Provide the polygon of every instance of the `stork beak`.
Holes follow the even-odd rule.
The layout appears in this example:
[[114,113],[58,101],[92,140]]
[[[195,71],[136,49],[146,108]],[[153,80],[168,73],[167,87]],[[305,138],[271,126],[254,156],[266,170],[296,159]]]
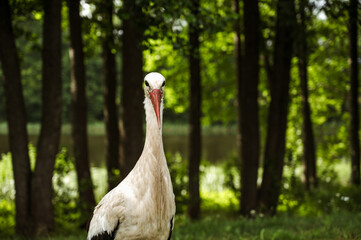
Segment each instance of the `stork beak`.
[[159,128],[160,130],[161,128],[160,111],[160,106],[162,95],[161,91],[158,89],[152,89],[154,90],[150,91],[150,96],[155,112],[156,115]]

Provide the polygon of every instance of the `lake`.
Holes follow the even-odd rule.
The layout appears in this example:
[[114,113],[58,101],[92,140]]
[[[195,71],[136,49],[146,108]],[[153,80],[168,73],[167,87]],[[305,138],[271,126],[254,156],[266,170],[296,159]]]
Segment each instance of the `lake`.
[[[236,138],[235,134],[227,134],[221,133],[219,134],[207,134],[202,137],[202,158],[212,163],[219,163],[229,159],[236,154]],[[104,135],[88,135],[89,151],[89,156],[92,167],[105,167],[105,152]],[[168,154],[175,154],[177,153],[181,155],[183,159],[187,159],[188,149],[188,135],[164,135],[163,137],[165,152]],[[67,134],[63,134],[61,138],[61,147],[65,147],[69,150],[71,156],[72,154],[72,140],[71,136]],[[0,135],[0,154],[9,152],[8,135]],[[36,146],[38,135],[29,135],[29,141],[35,146]]]

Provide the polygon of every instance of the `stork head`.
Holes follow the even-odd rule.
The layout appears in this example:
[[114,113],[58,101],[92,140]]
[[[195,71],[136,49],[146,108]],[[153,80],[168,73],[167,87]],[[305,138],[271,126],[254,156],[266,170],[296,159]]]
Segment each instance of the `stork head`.
[[159,128],[160,130],[161,126],[160,113],[161,104],[164,94],[165,79],[164,76],[159,73],[155,72],[151,72],[145,76],[144,81],[145,86],[144,89],[146,98],[147,96],[151,100],[156,116]]

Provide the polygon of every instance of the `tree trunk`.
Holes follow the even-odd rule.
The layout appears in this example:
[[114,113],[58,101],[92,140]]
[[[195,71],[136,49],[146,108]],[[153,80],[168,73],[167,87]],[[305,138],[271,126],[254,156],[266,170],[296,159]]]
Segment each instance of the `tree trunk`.
[[82,38],[81,19],[79,13],[80,0],[68,0],[70,36],[70,52],[69,52],[71,64],[71,95],[72,117],[72,133],[74,148],[74,154],[76,166],[77,178],[79,195],[79,199],[82,216],[82,221],[86,222],[90,216],[95,205],[95,201],[92,181],[90,173],[90,166],[88,156],[87,122],[87,112],[86,89],[86,81],[84,61],[83,43]]
[[201,156],[201,125],[200,121],[201,117],[201,87],[200,64],[200,54],[199,50],[200,46],[199,36],[200,32],[199,27],[199,10],[200,4],[199,0],[192,0],[190,4],[191,6],[191,13],[195,20],[192,24],[192,21],[189,26],[189,46],[190,50],[189,55],[190,79],[190,97],[189,120],[189,161],[188,165],[189,183],[189,193],[188,214],[191,219],[198,219],[200,216],[200,203],[199,180],[199,168]]
[[103,47],[102,45],[103,51],[102,59],[103,57],[104,81],[104,114],[106,129],[106,159],[108,178],[108,190],[110,190],[116,186],[119,182],[118,176],[114,173],[119,169],[119,139],[120,135],[118,123],[118,115],[116,101],[116,92],[117,88],[116,73],[116,67],[115,54],[113,54],[111,50],[114,45],[113,26],[112,16],[113,16],[113,0],[108,0],[104,2],[104,24],[103,28],[104,32]]
[[316,161],[315,144],[313,131],[311,117],[311,111],[308,99],[308,74],[307,70],[308,62],[307,43],[306,34],[306,25],[305,8],[307,5],[307,0],[300,0],[299,12],[300,18],[299,28],[298,61],[298,66],[300,82],[301,91],[303,124],[302,125],[303,156],[304,174],[306,185],[306,189],[308,190],[312,187],[317,187]]
[[131,0],[125,0],[123,4],[125,12],[131,13],[129,17],[123,20],[123,32],[122,77],[122,116],[121,139],[121,153],[120,160],[121,178],[124,179],[134,166],[139,157],[140,157],[143,146],[143,140],[144,136],[143,129],[143,121],[144,109],[142,101],[144,95],[142,87],[143,81],[143,56],[141,42],[142,44],[143,35],[142,30],[136,24],[136,19],[142,15],[142,11],[140,7],[136,5],[136,2]]
[[[237,143],[238,157],[238,161],[242,166],[242,127],[241,129],[242,121],[242,115],[241,100],[242,102],[241,95],[242,95],[241,91],[242,87],[241,87],[243,80],[243,66],[242,45],[240,24],[240,13],[239,0],[233,0],[232,4],[233,10],[237,17],[234,24],[234,49],[235,63],[236,75],[237,97]],[[241,173],[240,174],[242,177],[242,169],[240,169]],[[242,199],[239,200],[242,205]],[[241,191],[241,198],[242,198],[242,190]],[[242,184],[242,178],[241,181],[241,186]]]
[[16,212],[16,233],[20,235],[27,236],[31,234],[31,223],[30,218],[31,213],[30,206],[31,172],[28,151],[28,136],[26,126],[26,116],[19,62],[11,21],[11,11],[8,0],[4,0],[0,2],[0,58],[2,69],[4,83],[7,121],[8,124],[10,149],[12,156],[13,171],[15,183],[15,188],[16,194],[15,198]]
[[349,53],[350,59],[349,63],[350,71],[350,138],[351,168],[351,183],[354,185],[360,185],[360,154],[359,131],[358,90],[358,48],[357,44],[358,34],[358,0],[350,0],[349,11]]
[[41,130],[37,147],[37,159],[32,182],[32,211],[35,226],[34,230],[36,235],[44,235],[54,230],[54,215],[52,201],[52,196],[53,192],[52,185],[52,179],[56,155],[58,151],[61,131],[62,95],[61,62],[61,0],[49,0],[43,1],[44,7],[43,42],[42,59],[43,64],[42,73],[42,107]]
[[274,73],[271,80],[271,100],[268,117],[268,124],[264,160],[264,167],[263,178],[260,193],[260,209],[266,213],[275,214],[281,187],[284,160],[285,146],[285,137],[287,125],[287,119],[289,96],[290,71],[295,27],[296,24],[295,15],[294,0],[279,0],[277,6],[277,13],[276,34],[274,54]]
[[259,42],[260,34],[258,0],[244,0],[243,2],[244,12],[245,57],[244,68],[248,70],[243,72],[244,75],[241,87],[241,104],[240,104],[242,120],[241,122],[242,142],[241,195],[241,214],[245,215],[249,215],[252,210],[256,210],[257,204],[257,184],[259,161],[259,147],[260,149],[259,138],[258,95],[259,67]]

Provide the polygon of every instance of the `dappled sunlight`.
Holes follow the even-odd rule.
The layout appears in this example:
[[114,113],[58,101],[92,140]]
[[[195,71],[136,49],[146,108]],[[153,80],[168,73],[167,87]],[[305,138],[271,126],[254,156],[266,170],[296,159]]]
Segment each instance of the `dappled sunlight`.
[[201,207],[204,213],[208,213],[217,212],[219,213],[224,212],[232,213],[234,214],[239,208],[239,201],[231,190],[213,191],[205,191],[201,190]]

